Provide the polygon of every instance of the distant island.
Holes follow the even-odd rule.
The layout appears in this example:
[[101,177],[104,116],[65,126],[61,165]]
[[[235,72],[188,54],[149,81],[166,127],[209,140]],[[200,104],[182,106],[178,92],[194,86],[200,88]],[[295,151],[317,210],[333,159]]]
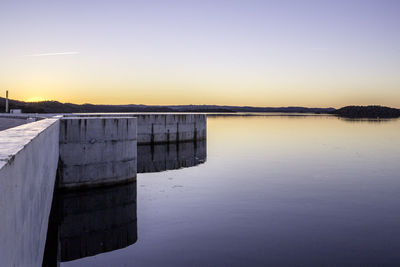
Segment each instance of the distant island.
[[[204,105],[143,105],[139,104],[121,105],[104,105],[82,104],[63,103],[56,101],[28,102],[13,100],[9,100],[10,109],[20,109],[25,113],[100,113],[135,112],[193,112],[216,113],[268,113],[302,113],[329,114],[349,118],[395,118],[400,117],[400,109],[392,108],[381,106],[349,106],[337,109],[331,107],[327,108],[288,107],[256,107],[248,106]],[[0,97],[0,110],[5,110],[5,99]]]
[[330,113],[341,117],[350,118],[396,118],[400,117],[400,109],[393,108],[382,106],[347,106],[333,111]]

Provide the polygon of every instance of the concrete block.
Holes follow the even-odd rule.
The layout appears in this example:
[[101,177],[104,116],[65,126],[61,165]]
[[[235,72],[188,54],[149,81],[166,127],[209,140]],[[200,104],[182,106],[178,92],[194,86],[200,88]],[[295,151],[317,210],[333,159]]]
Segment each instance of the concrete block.
[[27,124],[0,132],[0,139],[2,143],[0,147],[0,208],[1,212],[0,224],[3,228],[0,232],[0,261],[2,266],[41,266],[42,262],[47,233],[48,221],[52,201],[59,151],[59,123],[57,119],[47,119]]
[[136,118],[128,117],[69,117],[61,119],[60,130],[60,187],[76,187],[102,185],[122,182],[136,179],[137,131],[136,133]]

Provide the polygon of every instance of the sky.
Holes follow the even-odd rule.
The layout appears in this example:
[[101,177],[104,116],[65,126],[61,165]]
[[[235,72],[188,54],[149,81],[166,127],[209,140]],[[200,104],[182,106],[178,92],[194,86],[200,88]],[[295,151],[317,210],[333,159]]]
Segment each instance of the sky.
[[207,104],[230,105],[334,107],[376,104],[400,107],[400,1],[394,0],[245,0],[236,1],[212,0],[110,1],[92,0],[36,1],[0,0],[0,95],[4,95],[6,90],[10,90],[10,98],[22,100],[55,100],[63,102],[105,104]]

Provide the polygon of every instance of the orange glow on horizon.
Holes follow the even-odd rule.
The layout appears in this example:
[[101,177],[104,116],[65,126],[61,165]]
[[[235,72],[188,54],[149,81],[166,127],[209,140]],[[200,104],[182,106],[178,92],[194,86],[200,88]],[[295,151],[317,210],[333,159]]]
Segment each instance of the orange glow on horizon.
[[27,98],[26,102],[41,102],[46,100],[45,98],[41,97],[33,97],[28,99]]

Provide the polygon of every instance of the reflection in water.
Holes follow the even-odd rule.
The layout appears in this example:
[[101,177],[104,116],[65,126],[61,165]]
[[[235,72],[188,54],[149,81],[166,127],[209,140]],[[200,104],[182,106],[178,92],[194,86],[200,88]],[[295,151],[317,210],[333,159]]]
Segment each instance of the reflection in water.
[[136,182],[127,184],[121,185],[74,192],[68,192],[61,194],[60,204],[62,212],[60,230],[61,261],[68,261],[117,249],[123,248],[136,242],[137,238],[136,192]]
[[138,145],[137,172],[140,173],[157,172],[195,166],[204,163],[206,160],[206,140],[201,140],[203,141],[165,144],[149,145]]
[[69,261],[110,251],[126,247],[136,242],[137,238],[136,186],[136,181],[131,183],[85,190],[59,192],[55,196],[56,209],[52,209],[50,220],[44,261],[43,266],[55,266],[58,260],[65,261]]
[[[137,215],[136,192],[136,181],[126,184],[72,191],[63,191],[55,190],[49,224],[43,266],[56,266],[60,262],[70,261],[126,247],[137,242]],[[170,144],[144,145],[138,146],[138,173],[156,172],[194,166],[206,162],[206,140],[193,142],[186,142]]]
[[63,263],[61,267],[100,266],[142,266],[213,266],[395,266],[400,260],[400,223],[399,204],[400,184],[399,173],[400,119],[380,124],[362,123],[350,123],[332,116],[291,117],[263,116],[254,117],[220,117],[208,118],[207,163],[198,168],[188,168],[181,171],[155,173],[138,175],[138,213],[141,241],[124,249]]
[[353,118],[337,117],[338,119],[346,122],[355,123],[369,123],[376,124],[392,122],[398,120],[398,118],[374,118],[376,119],[370,118]]
[[181,171],[155,173],[138,175],[138,217],[140,221],[140,242],[124,249],[63,263],[62,267],[96,266],[100,267],[119,266],[342,266],[396,266],[400,261],[400,222],[399,205],[400,183],[400,152],[400,119],[380,124],[362,123],[350,123],[332,116],[286,117],[255,117],[220,117],[208,118],[207,163],[198,168],[188,168]]

